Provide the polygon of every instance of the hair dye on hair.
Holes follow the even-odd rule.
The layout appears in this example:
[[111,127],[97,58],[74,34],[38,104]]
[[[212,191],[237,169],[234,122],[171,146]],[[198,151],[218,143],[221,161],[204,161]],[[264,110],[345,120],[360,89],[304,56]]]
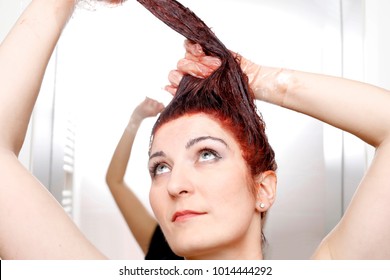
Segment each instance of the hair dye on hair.
[[[252,178],[267,170],[277,170],[274,152],[268,141],[265,131],[265,124],[254,103],[254,96],[249,86],[247,76],[241,71],[239,59],[233,55],[215,35],[208,26],[189,9],[174,0],[137,0],[159,19],[192,42],[200,44],[206,55],[215,56],[221,59],[221,66],[208,77],[204,79],[197,78],[190,75],[185,75],[180,83],[173,99],[160,115],[152,131],[152,137],[162,125],[181,116],[199,113],[205,113],[221,123],[223,127],[232,133],[242,150],[242,155],[248,166]],[[262,243],[264,247],[267,243],[264,235],[261,230]],[[262,221],[264,225],[266,212],[261,212]]]
[[152,131],[152,135],[166,122],[187,114],[206,113],[218,121],[233,134],[241,147],[243,156],[249,166],[251,175],[255,176],[266,170],[276,170],[275,156],[265,133],[265,125],[254,103],[254,96],[249,87],[247,77],[241,70],[238,59],[234,56],[216,36],[207,25],[190,10],[174,0],[137,0],[158,18],[170,27],[191,41],[201,45],[206,55],[215,56],[221,59],[221,66],[208,77],[204,79],[197,78],[190,75],[185,75],[179,85],[176,93],[171,102],[160,115]]

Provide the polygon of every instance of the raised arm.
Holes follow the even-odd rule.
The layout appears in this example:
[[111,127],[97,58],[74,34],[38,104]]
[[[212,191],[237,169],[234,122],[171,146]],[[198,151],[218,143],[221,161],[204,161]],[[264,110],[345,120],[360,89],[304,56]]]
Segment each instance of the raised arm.
[[145,100],[139,104],[133,112],[130,119],[116,148],[107,171],[106,181],[113,196],[126,222],[137,242],[145,254],[147,253],[152,236],[157,225],[156,221],[149,213],[142,203],[127,185],[124,180],[126,170],[131,154],[132,147],[138,130],[143,120],[149,117],[153,117],[163,110],[164,105],[150,98],[145,98]]
[[1,44],[0,51],[0,83],[1,87],[0,96],[0,128],[2,132],[0,140],[1,148],[11,151],[17,155],[21,148],[33,107],[39,91],[45,70],[54,48],[63,29],[74,8],[74,4],[75,0],[33,0],[18,20],[11,31]]
[[16,23],[13,28],[0,46],[0,181],[0,258],[5,259],[58,259],[105,258],[84,237],[53,197],[21,164],[17,158],[25,136],[28,124],[41,84],[47,64],[59,37],[74,8],[75,0],[33,0]]
[[[353,199],[342,219],[332,232],[326,237],[312,258],[359,259],[390,259],[390,253],[390,194],[390,174],[387,169],[390,164],[390,116],[389,112],[390,104],[390,91],[363,83],[335,77],[276,68],[262,67],[241,57],[241,67],[248,76],[250,85],[257,99],[268,102],[309,115],[355,135],[376,148],[375,157],[357,189]],[[205,57],[199,47],[186,42],[187,57],[178,63],[178,71],[173,71],[170,75],[171,84],[167,89],[173,93],[183,73],[189,73],[200,77],[208,75],[210,71],[218,67],[215,59]]]

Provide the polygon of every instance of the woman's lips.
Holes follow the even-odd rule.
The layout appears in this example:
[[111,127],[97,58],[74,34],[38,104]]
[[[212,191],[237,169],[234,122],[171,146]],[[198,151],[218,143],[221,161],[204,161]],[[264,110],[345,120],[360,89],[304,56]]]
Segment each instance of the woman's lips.
[[175,212],[173,216],[172,217],[172,222],[177,222],[182,221],[195,217],[206,214],[205,212],[200,212],[189,210],[185,210],[183,211],[179,211]]

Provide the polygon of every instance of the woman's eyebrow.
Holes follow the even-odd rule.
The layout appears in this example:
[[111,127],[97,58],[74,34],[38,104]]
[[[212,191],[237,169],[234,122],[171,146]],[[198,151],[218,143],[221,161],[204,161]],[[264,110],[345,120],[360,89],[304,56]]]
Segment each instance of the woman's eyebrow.
[[[228,149],[229,147],[228,145],[223,139],[211,136],[202,136],[200,137],[199,137],[189,140],[186,145],[185,148],[188,149],[192,146],[202,141],[209,140],[217,141],[221,143],[227,147]],[[149,156],[149,162],[152,158],[159,157],[167,157],[165,153],[163,151],[159,151],[154,153]]]
[[222,139],[220,138],[209,136],[203,136],[199,137],[192,139],[186,144],[185,148],[188,149],[192,146],[199,142],[207,140],[211,140],[220,142],[226,146],[227,147],[228,147],[227,143]]
[[166,155],[163,151],[160,151],[156,152],[150,155],[149,158],[149,162],[152,158],[157,157],[166,157]]

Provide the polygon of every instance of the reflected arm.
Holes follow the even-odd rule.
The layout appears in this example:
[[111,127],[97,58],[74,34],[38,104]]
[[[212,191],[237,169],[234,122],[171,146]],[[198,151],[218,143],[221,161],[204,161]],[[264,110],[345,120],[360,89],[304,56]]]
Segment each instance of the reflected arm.
[[148,117],[154,116],[163,109],[163,105],[147,97],[134,111],[124,132],[116,148],[107,171],[106,177],[106,181],[113,196],[126,222],[134,237],[144,253],[147,253],[152,236],[157,225],[156,221],[133,192],[127,185],[124,180],[126,170],[130,157],[135,138],[139,128],[143,120]]

